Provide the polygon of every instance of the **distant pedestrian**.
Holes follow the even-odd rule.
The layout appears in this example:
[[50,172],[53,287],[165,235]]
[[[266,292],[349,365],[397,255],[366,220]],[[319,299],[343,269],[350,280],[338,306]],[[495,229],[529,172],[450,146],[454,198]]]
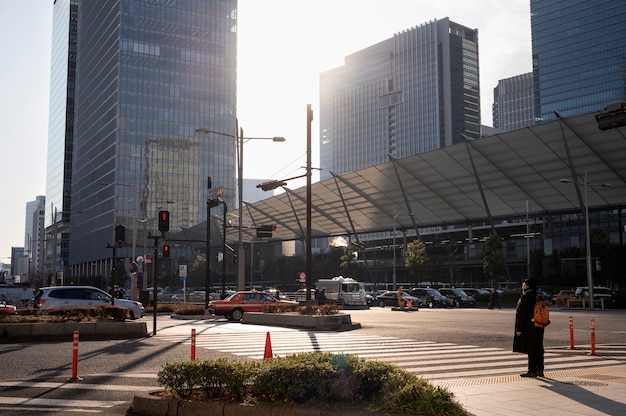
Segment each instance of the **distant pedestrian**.
[[405,309],[405,303],[403,297],[403,287],[399,287],[397,291],[398,306],[403,310]]
[[536,327],[533,322],[535,304],[537,296],[537,286],[535,278],[526,278],[522,284],[522,295],[517,304],[515,323],[515,332],[513,346],[513,351],[528,354],[528,371],[520,376],[524,377],[544,377],[544,349],[543,344],[544,332],[544,328]]
[[326,302],[326,297],[325,293],[326,289],[327,288],[323,287],[319,294],[318,304],[320,305],[324,305]]
[[490,309],[495,309],[497,305],[498,310],[499,309],[501,309],[501,306],[499,300],[499,294],[496,290],[492,288],[491,290],[490,305]]

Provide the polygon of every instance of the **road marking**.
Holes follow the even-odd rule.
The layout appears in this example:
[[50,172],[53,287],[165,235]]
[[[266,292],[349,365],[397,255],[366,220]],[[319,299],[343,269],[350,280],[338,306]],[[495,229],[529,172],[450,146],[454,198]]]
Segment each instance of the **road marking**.
[[[5,381],[0,382],[0,386],[5,387],[39,388],[56,389],[67,389],[88,390],[111,391],[129,391],[129,385],[115,385],[99,384],[79,383],[73,382],[69,383],[53,382],[41,382],[19,381]],[[157,388],[153,386],[132,386],[132,389],[136,391],[153,391]]]
[[[457,377],[473,377],[485,375],[517,374],[527,371],[527,359],[526,355],[499,348],[411,340],[354,333],[318,332],[284,328],[261,328],[226,324],[196,335],[196,347],[259,360],[263,359],[267,331],[271,334],[272,351],[274,356],[283,356],[303,352],[314,351],[334,353],[350,353],[366,359],[372,359],[392,363],[410,372],[430,380]],[[546,349],[546,372],[576,368],[612,366],[620,362],[581,354],[567,354],[558,349]],[[173,327],[159,332],[156,337],[175,343],[190,344],[190,327]]]

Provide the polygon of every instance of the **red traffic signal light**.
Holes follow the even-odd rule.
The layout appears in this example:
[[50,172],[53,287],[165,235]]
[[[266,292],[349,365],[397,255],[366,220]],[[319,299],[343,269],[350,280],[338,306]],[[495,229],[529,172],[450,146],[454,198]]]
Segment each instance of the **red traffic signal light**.
[[170,231],[169,230],[169,224],[170,216],[169,211],[163,210],[158,212],[158,227],[159,231],[164,232]]
[[170,246],[166,244],[163,247],[163,257],[165,258],[169,258],[170,256]]

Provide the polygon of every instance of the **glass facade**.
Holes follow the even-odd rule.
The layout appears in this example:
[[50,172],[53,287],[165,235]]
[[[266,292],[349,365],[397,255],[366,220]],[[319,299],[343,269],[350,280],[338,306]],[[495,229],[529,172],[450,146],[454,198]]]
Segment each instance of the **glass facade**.
[[531,12],[535,121],[542,122],[556,119],[555,110],[566,116],[572,116],[602,110],[608,105],[626,101],[626,8],[623,2],[612,0],[531,0]]
[[69,242],[72,189],[71,185],[73,156],[76,73],[76,63],[78,0],[56,0],[53,7],[53,20],[51,54],[51,69],[46,187],[46,212],[44,223],[46,229],[45,284],[60,283],[61,274],[69,264]]
[[505,131],[510,131],[534,125],[534,112],[532,72],[520,75],[505,79],[499,81],[497,86],[494,90],[494,102],[492,111],[493,117],[493,127]]
[[[110,259],[115,225],[126,226],[125,244],[117,250],[117,257],[128,258],[145,253],[147,233],[157,234],[157,214],[159,210],[170,210],[170,232],[176,232],[206,220],[207,178],[211,176],[213,187],[224,186],[224,198],[230,207],[235,205],[235,140],[225,136],[196,134],[198,127],[235,135],[236,105],[237,0],[98,0],[80,2],[78,30],[79,37],[76,103],[76,118],[72,189],[72,223],[70,262],[75,268],[75,274],[90,274],[89,263]],[[151,253],[153,241],[148,239],[147,253]]]
[[477,31],[454,23],[445,18],[397,34],[391,38],[346,57],[344,66],[322,73],[320,77],[320,141],[321,179],[329,178],[331,172],[342,173],[361,169],[388,161],[388,156],[405,157],[457,143],[461,140],[461,133],[476,139],[480,133],[480,105]]

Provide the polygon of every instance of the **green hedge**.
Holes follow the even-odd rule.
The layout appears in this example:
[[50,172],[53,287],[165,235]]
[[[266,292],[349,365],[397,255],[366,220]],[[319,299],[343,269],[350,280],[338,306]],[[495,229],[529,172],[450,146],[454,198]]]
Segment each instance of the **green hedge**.
[[224,359],[215,360],[175,362],[168,363],[158,374],[158,380],[171,395],[184,399],[206,400],[215,399],[234,402],[300,404],[319,405],[384,412],[400,412],[424,415],[468,415],[448,389],[436,386],[394,365],[377,361],[367,361],[351,354],[336,354],[315,352],[297,354],[260,361],[228,361]]

